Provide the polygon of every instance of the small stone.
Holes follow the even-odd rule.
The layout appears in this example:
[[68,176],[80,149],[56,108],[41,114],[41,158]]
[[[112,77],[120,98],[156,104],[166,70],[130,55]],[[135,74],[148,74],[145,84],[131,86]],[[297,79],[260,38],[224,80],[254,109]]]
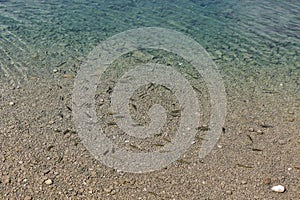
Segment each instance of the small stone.
[[97,176],[97,172],[95,171],[91,171],[91,175],[92,177],[96,177]]
[[114,186],[115,185],[119,185],[119,182],[117,181],[113,181]]
[[295,114],[294,111],[290,110],[287,112],[292,115]]
[[296,121],[295,120],[295,118],[291,117],[290,116],[287,120],[287,121],[292,122]]
[[255,131],[259,134],[263,134],[263,132],[264,131],[260,130]]
[[33,197],[27,196],[23,199],[26,200],[31,200],[32,198]]
[[49,151],[55,147],[54,145],[50,145],[47,147],[47,151]]
[[110,193],[112,195],[114,195],[118,192],[116,190],[112,190]]
[[222,56],[222,52],[219,50],[215,51],[215,53],[217,58],[221,58]]
[[78,193],[81,194],[85,193],[84,192],[84,189],[82,188],[80,189],[79,189]]
[[278,140],[278,142],[281,146],[282,145],[286,144],[286,141],[282,139]]
[[46,185],[50,185],[54,182],[50,179],[47,179],[45,182]]
[[106,193],[110,193],[113,189],[113,186],[109,186],[108,188],[104,188],[104,190]]
[[5,176],[7,177],[4,177],[2,182],[5,184],[9,184],[11,181],[10,177],[9,176]]
[[276,185],[278,186],[274,186],[270,189],[273,190],[274,192],[283,193],[285,190],[284,186],[280,185]]
[[240,182],[244,185],[247,184],[247,181],[243,180]]
[[133,57],[141,61],[146,61],[152,58],[152,56],[148,56],[142,52],[140,51],[134,51],[132,54]]
[[55,73],[59,71],[57,69],[53,69],[54,74]]
[[128,182],[132,185],[136,184],[135,183],[135,180],[131,180]]
[[51,171],[48,169],[46,169],[42,171],[43,175],[45,175],[49,173]]
[[263,179],[263,184],[265,185],[269,185],[271,182],[271,178],[267,177]]
[[15,105],[15,103],[13,102],[9,102],[10,107],[11,106]]
[[226,192],[227,195],[232,195],[232,191],[228,190]]
[[65,74],[64,73],[63,78],[67,78],[70,79],[75,78],[75,75],[73,74]]
[[38,59],[39,56],[38,53],[34,53],[32,56],[33,59]]
[[254,132],[254,128],[249,128],[248,131],[250,132]]

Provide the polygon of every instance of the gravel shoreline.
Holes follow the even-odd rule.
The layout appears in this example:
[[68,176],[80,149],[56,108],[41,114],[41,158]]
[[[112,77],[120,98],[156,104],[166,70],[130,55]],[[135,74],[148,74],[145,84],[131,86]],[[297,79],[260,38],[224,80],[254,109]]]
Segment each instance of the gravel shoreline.
[[[164,169],[150,173],[140,174],[122,173],[103,165],[90,154],[81,143],[72,120],[71,99],[74,77],[56,73],[49,79],[38,77],[30,78],[17,88],[4,82],[1,89],[1,108],[0,139],[1,143],[0,164],[1,177],[0,182],[0,193],[1,199],[146,199],[297,199],[300,194],[300,149],[299,120],[300,98],[299,93],[287,94],[289,90],[275,88],[274,92],[264,92],[259,82],[251,94],[245,92],[250,92],[251,85],[239,87],[229,83],[235,78],[226,78],[228,72],[221,71],[225,81],[228,95],[228,109],[225,130],[213,151],[205,159],[198,160],[197,151],[201,143],[197,142],[177,161]],[[270,189],[277,185],[283,185],[285,189],[284,193],[276,193]],[[296,83],[287,88],[298,88]]]

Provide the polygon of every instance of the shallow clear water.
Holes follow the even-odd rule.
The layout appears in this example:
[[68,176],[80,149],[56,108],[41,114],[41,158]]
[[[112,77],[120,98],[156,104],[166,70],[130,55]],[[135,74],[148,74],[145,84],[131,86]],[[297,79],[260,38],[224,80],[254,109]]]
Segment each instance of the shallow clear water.
[[294,94],[299,92],[300,40],[300,1],[239,1],[235,0],[227,1],[216,0],[188,1],[138,1],[134,0],[120,1],[55,1],[0,1],[0,76],[2,80],[6,78],[18,82],[34,75],[42,76],[48,78],[55,69],[63,73],[75,72],[79,67],[81,62],[95,46],[109,37],[129,29],[152,26],[172,29],[183,33],[191,37],[204,47],[216,63],[225,82],[226,88],[229,94],[247,92],[255,85],[268,92],[276,90],[280,90]]
[[[163,27],[179,31],[191,37],[202,45],[213,58],[221,71],[223,77],[230,76],[228,80],[237,76],[246,77],[255,72],[269,68],[267,71],[282,72],[286,73],[282,81],[292,81],[293,88],[299,86],[299,77],[300,23],[300,2],[296,0],[282,1],[261,0],[249,1],[232,0],[228,1],[215,0],[165,1],[120,0],[116,1],[101,0],[89,1],[56,1],[40,1],[36,0],[20,1],[9,1],[1,0],[0,6],[0,77],[12,78],[27,77],[33,74],[44,74],[52,73],[53,69],[61,67],[70,70],[100,42],[113,35],[129,29],[148,26]],[[266,79],[262,74],[261,78]]]

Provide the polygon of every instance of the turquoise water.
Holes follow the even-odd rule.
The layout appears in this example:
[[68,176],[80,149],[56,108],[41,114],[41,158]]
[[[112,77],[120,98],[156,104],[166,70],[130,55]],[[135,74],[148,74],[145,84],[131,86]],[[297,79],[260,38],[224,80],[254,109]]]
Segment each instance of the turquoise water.
[[264,68],[288,74],[282,79],[292,80],[294,87],[299,86],[299,70],[300,63],[299,59],[300,41],[300,1],[295,0],[283,1],[264,0],[244,1],[234,0],[226,1],[216,0],[164,1],[120,0],[68,1],[40,1],[36,0],[20,1],[5,1],[1,0],[0,5],[0,78],[11,77],[27,77],[33,74],[47,75],[52,73],[53,69],[60,68],[64,71],[70,71],[78,66],[79,61],[83,58],[100,42],[111,36],[129,29],[152,26],[167,28],[179,31],[191,37],[204,47],[218,65],[223,76],[234,75],[246,76]]

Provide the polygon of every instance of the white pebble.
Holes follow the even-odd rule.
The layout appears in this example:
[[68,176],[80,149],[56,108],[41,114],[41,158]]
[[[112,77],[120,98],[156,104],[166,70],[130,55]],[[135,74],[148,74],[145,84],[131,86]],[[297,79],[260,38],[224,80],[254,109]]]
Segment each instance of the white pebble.
[[51,185],[53,183],[51,179],[49,179],[45,181],[46,186],[47,185]]
[[278,186],[273,186],[271,189],[276,192],[281,193],[283,193],[285,190],[284,186],[280,185],[276,185]]
[[9,105],[13,106],[15,103],[13,102],[9,102]]

